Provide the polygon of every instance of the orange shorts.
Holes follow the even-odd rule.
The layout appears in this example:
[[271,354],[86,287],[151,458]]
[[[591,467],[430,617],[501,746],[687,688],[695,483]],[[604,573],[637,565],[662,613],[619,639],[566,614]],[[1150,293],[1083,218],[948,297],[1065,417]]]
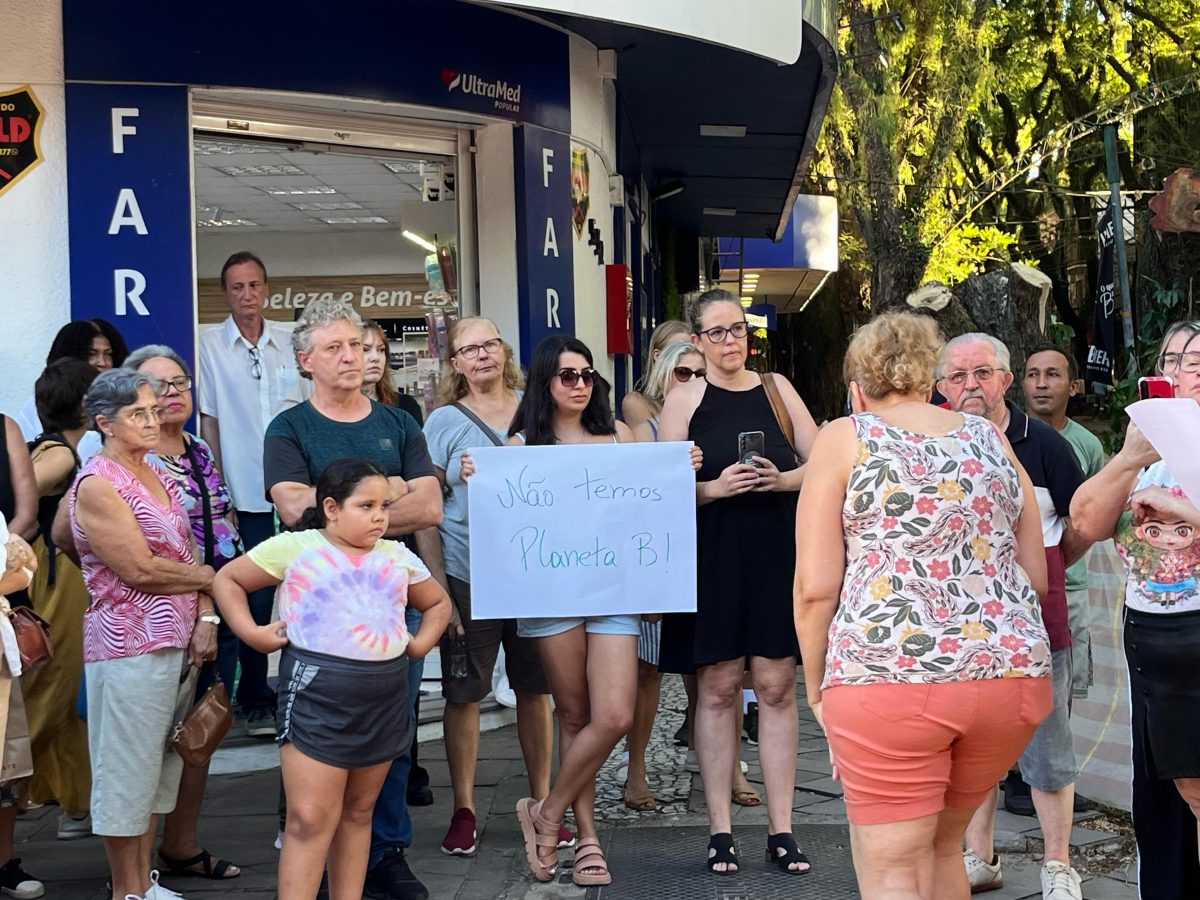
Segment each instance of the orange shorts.
[[1052,709],[1051,678],[1001,678],[958,682],[836,686],[823,691],[822,710],[833,762],[840,774],[849,820],[855,824],[881,824],[913,819],[941,812],[945,807],[976,808],[1023,751],[1039,723]]

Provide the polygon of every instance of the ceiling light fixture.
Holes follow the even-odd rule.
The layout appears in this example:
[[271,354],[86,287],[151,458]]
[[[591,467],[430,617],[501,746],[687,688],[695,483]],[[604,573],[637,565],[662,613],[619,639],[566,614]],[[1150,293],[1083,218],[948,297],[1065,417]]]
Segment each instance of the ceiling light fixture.
[[328,211],[358,209],[363,209],[362,205],[353,201],[336,201],[330,202],[323,201],[319,202],[299,202],[287,204],[296,209],[303,211]]
[[427,239],[409,230],[406,229],[402,231],[402,236],[421,247],[430,253],[437,253],[437,246]]
[[237,166],[216,167],[222,172],[233,177],[267,176],[286,175],[308,175],[305,171],[297,166],[289,164],[278,165],[274,164],[265,164],[263,165]]
[[389,224],[385,218],[378,216],[346,216],[344,217],[320,217],[320,220],[327,224],[334,225],[385,224]]
[[651,190],[651,202],[657,202],[675,196],[683,192],[687,188],[682,180],[675,179],[662,184],[658,188]]
[[259,186],[259,190],[269,195],[276,196],[309,195],[328,195],[337,193],[335,189],[326,185],[315,185],[311,186],[291,186],[269,187]]
[[709,207],[707,206],[702,209],[704,215],[729,217],[736,216],[737,212],[737,208],[719,207]]
[[699,127],[699,132],[702,137],[743,138],[747,135],[747,126],[739,125],[701,124]]
[[748,308],[753,305],[753,298],[749,296],[742,296],[740,299],[740,303],[743,308]]

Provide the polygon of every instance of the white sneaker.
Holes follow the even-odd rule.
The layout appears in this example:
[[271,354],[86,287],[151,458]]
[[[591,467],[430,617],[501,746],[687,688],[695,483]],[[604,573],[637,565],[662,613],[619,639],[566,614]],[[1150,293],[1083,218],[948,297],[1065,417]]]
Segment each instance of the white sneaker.
[[92,821],[90,813],[80,819],[76,819],[62,812],[58,818],[57,831],[56,835],[58,840],[73,840],[87,837],[92,835]]
[[968,877],[971,893],[979,893],[1003,888],[1003,877],[998,857],[994,864],[985,861],[970,850],[965,850],[963,855]]
[[151,870],[150,875],[151,885],[145,895],[144,900],[184,900],[183,895],[159,884],[159,874],[158,870]]
[[1082,900],[1081,879],[1077,871],[1068,865],[1056,860],[1052,860],[1045,863],[1041,869],[1041,883],[1043,900]]

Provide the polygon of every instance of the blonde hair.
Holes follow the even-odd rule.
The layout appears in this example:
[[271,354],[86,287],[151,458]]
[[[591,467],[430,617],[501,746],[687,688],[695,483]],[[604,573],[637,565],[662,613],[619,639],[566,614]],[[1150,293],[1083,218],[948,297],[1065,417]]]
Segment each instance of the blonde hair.
[[649,345],[648,361],[641,376],[635,385],[634,391],[645,394],[647,386],[652,379],[657,362],[657,358],[669,344],[672,338],[680,335],[689,336],[689,329],[686,323],[679,320],[669,319],[660,323],[652,332]]
[[[494,322],[486,317],[478,316],[469,316],[459,320],[448,329],[444,358],[442,364],[441,376],[436,389],[437,406],[445,406],[458,401],[469,393],[469,386],[466,377],[453,368],[451,361],[457,349],[458,337],[466,327],[479,324],[488,324],[499,336],[499,331]],[[515,362],[512,347],[500,337],[504,355],[502,377],[505,388],[514,391],[522,389],[525,383],[523,374]]]
[[646,383],[642,390],[642,395],[647,404],[656,414],[661,411],[669,383],[673,377],[673,371],[680,363],[680,359],[687,354],[694,354],[704,359],[703,353],[692,344],[679,342],[667,346],[647,374]]
[[846,383],[856,382],[866,396],[876,400],[894,392],[923,394],[932,391],[942,343],[936,322],[931,317],[905,312],[891,312],[880,315],[855,331],[851,339],[843,364],[843,376]]

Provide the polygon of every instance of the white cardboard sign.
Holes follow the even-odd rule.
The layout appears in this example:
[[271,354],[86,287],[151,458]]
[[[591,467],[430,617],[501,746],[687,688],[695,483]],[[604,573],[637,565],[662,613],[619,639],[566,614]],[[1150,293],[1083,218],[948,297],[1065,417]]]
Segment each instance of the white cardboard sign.
[[695,479],[686,442],[659,443],[489,447],[470,450],[477,470],[468,482],[472,617],[481,618],[588,616],[664,612],[694,612],[696,607],[696,518]]
[[1200,445],[1200,405],[1190,398],[1157,398],[1139,401],[1127,407],[1126,412],[1165,462],[1168,470],[1194,504],[1200,505],[1200,456],[1196,453]]

